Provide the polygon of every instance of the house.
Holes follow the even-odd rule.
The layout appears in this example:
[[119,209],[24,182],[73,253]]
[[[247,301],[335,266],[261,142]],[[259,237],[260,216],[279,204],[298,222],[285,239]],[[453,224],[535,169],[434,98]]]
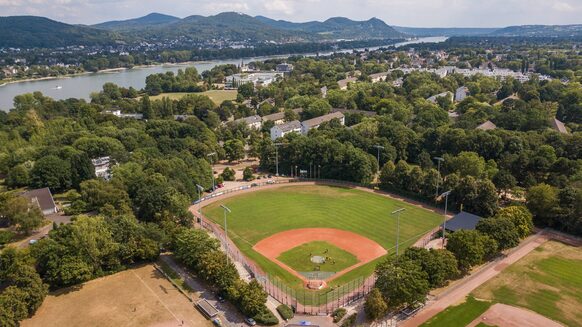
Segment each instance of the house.
[[[449,232],[455,232],[459,230],[475,230],[478,223],[481,217],[467,212],[461,212],[446,222],[445,229]],[[441,227],[442,229],[442,224]]]
[[241,85],[251,83],[255,86],[266,86],[274,82],[279,78],[283,78],[283,73],[279,72],[256,72],[252,73],[236,74],[226,77],[225,88],[236,88]]
[[[268,115],[262,117],[263,122],[269,121],[273,121],[275,125],[279,125],[285,123],[285,112],[280,112]],[[293,112],[300,114],[304,111],[300,108],[297,109],[293,109]]]
[[468,88],[463,86],[458,88],[455,93],[455,100],[456,102],[460,102],[464,100],[468,95],[469,90],[468,89]]
[[107,156],[106,157],[102,157],[94,159],[91,160],[95,170],[95,173],[96,177],[106,179],[104,180],[108,180],[111,178],[110,169],[110,158],[111,157]]
[[551,120],[550,124],[552,129],[556,130],[557,131],[562,134],[569,134],[569,133],[564,123],[559,120],[556,118],[555,118]]
[[329,114],[301,122],[301,133],[305,135],[312,129],[317,129],[323,123],[328,122],[334,119],[339,119],[341,124],[345,126],[345,115],[340,112],[334,112]]
[[276,71],[278,72],[290,74],[293,70],[293,66],[292,64],[282,63],[283,64],[278,64],[276,67]]
[[37,205],[45,216],[57,213],[58,212],[58,208],[55,203],[51,192],[49,188],[43,188],[41,189],[31,190],[23,193],[22,196],[30,200],[33,204]]
[[250,128],[259,129],[261,128],[262,124],[262,118],[257,115],[253,115],[255,116],[251,116],[235,120],[234,122],[237,124],[244,124]]
[[487,131],[489,130],[493,130],[497,128],[495,124],[492,122],[488,120],[482,124],[476,127],[476,129],[481,130]]
[[286,135],[290,133],[301,133],[302,129],[302,124],[298,121],[296,120],[294,121],[277,125],[271,128],[270,132],[271,134],[271,138],[273,141]]
[[372,83],[378,83],[376,82],[386,81],[386,79],[389,73],[388,72],[384,72],[382,73],[378,73],[369,75],[370,80],[371,78]]
[[142,120],[143,118],[143,114],[125,114],[121,113],[121,110],[108,110],[101,112],[104,114],[110,114],[120,118],[127,118],[131,119]]
[[347,90],[349,83],[352,83],[357,81],[357,78],[355,77],[350,77],[345,79],[344,79],[337,82],[339,86],[340,90]]
[[427,101],[434,103],[437,103],[437,99],[440,98],[449,98],[452,102],[454,98],[454,97],[453,93],[448,91],[427,98]]

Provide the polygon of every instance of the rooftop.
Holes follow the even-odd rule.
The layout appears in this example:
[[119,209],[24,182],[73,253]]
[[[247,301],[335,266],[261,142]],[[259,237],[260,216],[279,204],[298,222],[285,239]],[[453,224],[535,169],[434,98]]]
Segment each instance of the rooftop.
[[465,230],[474,230],[481,217],[467,212],[461,212],[446,222],[446,229],[450,231]]
[[493,130],[497,128],[497,126],[492,122],[488,120],[482,124],[476,127],[476,129],[483,130]]
[[56,205],[53,199],[52,193],[50,192],[49,188],[44,188],[40,189],[37,189],[24,192],[22,196],[28,199],[39,206],[42,211],[52,209],[56,207]]
[[311,127],[318,126],[323,123],[335,119],[340,119],[344,118],[344,114],[340,112],[334,112],[332,113],[318,117],[302,122],[302,124],[308,127]]
[[556,118],[554,118],[551,122],[551,126],[552,128],[560,133],[564,134],[568,134],[568,131],[566,127],[565,128],[565,124]]
[[295,120],[290,122],[275,126],[272,128],[276,128],[283,132],[289,132],[295,130],[300,130],[301,128],[301,124],[299,121]]

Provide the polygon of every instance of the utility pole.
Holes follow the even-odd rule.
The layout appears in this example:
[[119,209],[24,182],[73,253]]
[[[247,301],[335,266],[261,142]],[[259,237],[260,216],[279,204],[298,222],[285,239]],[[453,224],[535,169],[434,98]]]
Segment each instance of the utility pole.
[[396,254],[398,260],[399,250],[399,223],[400,213],[406,210],[405,208],[401,208],[392,212],[391,214],[397,216],[397,224],[396,243]]
[[229,256],[228,247],[229,249],[228,243],[228,239],[227,220],[227,212],[231,214],[231,210],[227,207],[223,205],[219,205],[224,209],[224,221],[225,239],[225,249],[227,257],[227,262],[228,264],[229,260],[228,254]]
[[436,188],[435,197],[438,198],[439,192],[439,185],[441,177],[440,171],[441,163],[445,161],[444,158],[440,157],[435,157],[432,159],[437,160],[438,164],[438,175]]
[[201,215],[201,192],[205,191],[204,190],[204,189],[201,185],[197,184],[196,183],[196,187],[198,191],[198,213],[200,217]]

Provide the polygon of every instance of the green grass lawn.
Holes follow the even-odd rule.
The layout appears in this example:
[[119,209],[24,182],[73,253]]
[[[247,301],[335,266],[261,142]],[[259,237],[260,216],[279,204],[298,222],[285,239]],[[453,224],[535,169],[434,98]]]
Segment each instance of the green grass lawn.
[[420,326],[427,327],[439,327],[443,326],[450,327],[464,327],[466,326],[482,314],[486,312],[493,303],[486,301],[478,301],[470,295],[465,302],[459,305],[450,307],[440,313]]
[[[578,248],[563,244],[558,242],[550,241],[539,247],[508,268],[492,279],[482,285],[473,292],[472,296],[486,301],[488,307],[494,303],[499,303],[526,308],[546,317],[569,326],[582,326],[582,273],[582,251]],[[482,311],[478,308],[486,306],[470,297],[466,302],[458,306],[447,308],[422,326],[464,326],[485,312],[486,308]],[[454,324],[454,320],[460,323]]]
[[[325,241],[316,241],[301,245],[281,254],[277,259],[298,272],[310,272],[314,271],[329,272],[337,272],[354,265],[358,263],[358,259],[354,255],[339,248]],[[311,256],[320,256],[328,258],[324,264],[316,264],[311,261]]]
[[193,93],[163,93],[159,95],[150,97],[151,100],[155,100],[160,99],[167,97],[173,100],[179,100],[186,95],[190,94],[205,95],[209,97],[216,105],[220,105],[223,101],[230,100],[236,100],[238,90],[210,90],[205,92]]
[[[229,236],[243,253],[253,260],[267,272],[292,287],[302,288],[302,282],[296,277],[253,250],[253,245],[264,238],[283,231],[301,228],[334,228],[354,232],[375,241],[390,252],[394,253],[396,236],[396,217],[389,214],[397,208],[406,208],[400,219],[400,240],[401,250],[411,245],[419,238],[439,224],[442,216],[416,206],[382,196],[348,188],[324,186],[287,186],[272,190],[258,191],[226,199],[209,205],[203,208],[203,213],[222,227],[223,221],[223,209],[219,206],[224,203],[233,211],[228,216],[228,226]],[[341,285],[357,278],[370,276],[380,258],[350,272],[330,282],[329,286]]]

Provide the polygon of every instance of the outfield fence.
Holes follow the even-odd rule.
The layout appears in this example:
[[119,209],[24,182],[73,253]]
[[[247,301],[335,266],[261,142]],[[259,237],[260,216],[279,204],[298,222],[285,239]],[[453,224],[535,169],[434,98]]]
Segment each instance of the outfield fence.
[[[316,315],[327,315],[341,307],[349,306],[362,299],[371,291],[375,284],[376,277],[372,275],[366,278],[361,277],[341,285],[318,291],[295,287],[291,287],[278,278],[266,273],[254,262],[241,253],[232,240],[226,236],[222,227],[206,218],[201,213],[193,212],[197,218],[199,225],[210,232],[221,241],[223,248],[231,260],[238,262],[250,273],[251,277],[258,281],[269,295],[281,303],[294,308],[297,313]],[[364,187],[371,188],[370,185],[366,185],[344,181],[299,178],[287,180],[262,182],[219,191],[193,202],[194,206],[205,201],[231,193],[247,191],[252,188],[262,187],[275,184],[282,184],[302,182],[313,182],[330,185],[353,187]]]

